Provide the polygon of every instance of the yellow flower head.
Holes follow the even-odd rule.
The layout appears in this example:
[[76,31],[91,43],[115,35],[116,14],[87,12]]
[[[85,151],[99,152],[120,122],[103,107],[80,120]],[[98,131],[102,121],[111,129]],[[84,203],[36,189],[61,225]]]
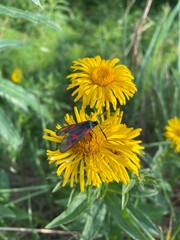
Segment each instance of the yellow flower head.
[[[77,181],[80,185],[80,189],[83,193],[86,183],[99,188],[103,182],[107,183],[115,181],[117,182],[122,181],[126,184],[130,179],[127,170],[131,171],[137,175],[140,167],[140,160],[138,156],[143,148],[140,144],[141,140],[135,140],[133,139],[140,135],[141,129],[128,128],[125,124],[121,124],[122,114],[118,108],[112,117],[108,110],[106,117],[101,115],[99,126],[95,126],[92,131],[83,138],[75,145],[70,149],[63,153],[58,149],[54,151],[47,150],[47,154],[49,163],[55,163],[57,167],[57,176],[63,175],[63,182],[62,186],[65,186],[69,180],[72,188]],[[75,107],[75,112],[76,120],[68,114],[66,114],[65,119],[68,125],[82,122],[88,120],[97,121],[97,115],[94,113],[89,116],[82,110],[78,111]],[[61,143],[64,136],[57,136],[55,132],[45,128],[45,132],[49,134],[43,136],[44,139],[59,143]],[[57,125],[56,128],[61,129],[61,125]],[[102,133],[101,129],[103,130],[104,134]]]
[[105,60],[100,57],[101,56],[97,56],[93,58],[85,58],[74,61],[74,65],[70,67],[72,67],[76,72],[69,75],[66,77],[71,79],[71,84],[69,84],[68,89],[76,88],[72,94],[72,96],[77,95],[74,101],[76,102],[82,98],[82,109],[85,109],[88,104],[91,108],[95,107],[97,109],[98,113],[102,113],[102,108],[105,107],[107,112],[110,108],[110,104],[112,104],[114,110],[116,110],[118,101],[122,105],[126,105],[126,98],[128,99],[133,96],[137,89],[135,85],[132,81],[134,79],[129,69],[125,65],[117,64],[120,61],[118,57],[111,60]]
[[11,78],[10,76],[11,80],[12,81],[17,84],[19,84],[21,82],[23,74],[22,75],[22,70],[17,68],[16,70],[15,68],[11,74]]
[[177,117],[175,117],[169,120],[168,121],[169,126],[166,126],[165,129],[165,135],[166,139],[171,140],[172,142],[171,147],[177,146],[175,148],[176,153],[177,152],[180,152],[180,119]]

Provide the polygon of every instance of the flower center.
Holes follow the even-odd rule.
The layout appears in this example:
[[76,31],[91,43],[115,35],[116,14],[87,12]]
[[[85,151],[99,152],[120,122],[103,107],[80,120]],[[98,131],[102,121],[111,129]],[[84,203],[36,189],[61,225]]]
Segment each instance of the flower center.
[[177,130],[177,134],[180,138],[180,129]]
[[93,83],[98,85],[101,86],[105,86],[112,82],[114,80],[115,76],[114,72],[110,69],[106,67],[98,67],[94,69],[93,68],[92,75],[92,79]]
[[95,155],[99,153],[103,143],[103,139],[99,136],[98,136],[94,133],[91,132],[79,142],[75,145],[74,150],[74,151],[77,155],[78,156],[84,156]]

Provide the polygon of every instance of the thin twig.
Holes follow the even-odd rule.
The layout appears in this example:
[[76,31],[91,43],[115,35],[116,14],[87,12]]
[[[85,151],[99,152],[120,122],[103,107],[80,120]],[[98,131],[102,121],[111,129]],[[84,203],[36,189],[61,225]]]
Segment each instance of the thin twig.
[[172,217],[170,216],[169,226],[166,236],[166,238],[164,239],[169,240],[171,239],[172,227]]
[[132,48],[133,48],[132,52],[131,65],[131,69],[133,65],[134,67],[136,62],[137,62],[137,58],[138,54],[140,41],[143,27],[144,22],[147,17],[148,14],[153,1],[154,0],[147,0],[147,2],[141,19],[138,25],[137,29],[135,33],[134,39],[134,43]]
[[46,234],[53,234],[68,235],[79,235],[79,233],[77,232],[67,232],[59,230],[43,229],[45,228],[39,229],[33,229],[27,228],[9,227],[0,227],[0,231],[8,231],[23,232],[34,232]]

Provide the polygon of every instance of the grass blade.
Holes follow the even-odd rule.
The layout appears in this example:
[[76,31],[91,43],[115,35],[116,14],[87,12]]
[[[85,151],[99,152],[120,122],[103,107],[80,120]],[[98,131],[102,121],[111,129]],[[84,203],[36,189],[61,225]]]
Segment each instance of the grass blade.
[[104,224],[104,220],[106,213],[106,209],[104,204],[103,206],[103,202],[99,200],[100,201],[96,201],[92,206],[90,210],[90,212],[87,218],[87,220],[84,228],[83,231],[82,235],[81,240],[88,239],[95,239],[95,237],[97,233],[98,232],[100,227]]
[[39,103],[35,96],[20,86],[13,83],[7,80],[3,79],[0,78],[0,96],[3,98],[7,99],[7,100],[25,111],[28,111],[28,107],[30,107],[38,113],[39,113]]
[[21,144],[22,142],[21,136],[19,134],[13,124],[8,116],[2,108],[0,108],[0,131],[1,141],[7,143],[15,150],[17,150]]
[[47,17],[37,13],[34,13],[26,11],[21,10],[16,8],[10,7],[8,5],[8,7],[0,5],[0,14],[1,14],[7,15],[15,18],[23,18],[27,20],[31,21],[35,23],[44,23],[57,30],[60,30],[60,26],[49,20]]
[[2,39],[4,40],[0,40],[0,52],[7,49],[11,48],[15,48],[24,46],[25,44],[22,42],[17,40],[9,39]]
[[72,201],[69,205],[67,209],[63,213],[58,216],[45,227],[48,228],[53,228],[59,226],[60,224],[64,224],[70,222],[74,220],[89,207],[89,203],[90,204],[87,199],[87,195],[84,193],[79,193]]

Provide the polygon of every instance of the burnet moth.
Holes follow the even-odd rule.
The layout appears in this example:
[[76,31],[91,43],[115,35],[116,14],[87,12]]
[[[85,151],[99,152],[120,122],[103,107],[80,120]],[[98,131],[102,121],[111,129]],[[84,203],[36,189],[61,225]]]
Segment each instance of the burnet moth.
[[[94,127],[98,125],[98,122],[96,121],[87,120],[89,121],[85,121],[78,123],[63,127],[61,129],[57,130],[56,134],[57,136],[61,136],[65,135],[60,145],[60,149],[61,153],[63,153],[70,149],[85,136],[90,133],[90,132]],[[102,129],[100,128],[105,137],[107,137],[106,136]]]

